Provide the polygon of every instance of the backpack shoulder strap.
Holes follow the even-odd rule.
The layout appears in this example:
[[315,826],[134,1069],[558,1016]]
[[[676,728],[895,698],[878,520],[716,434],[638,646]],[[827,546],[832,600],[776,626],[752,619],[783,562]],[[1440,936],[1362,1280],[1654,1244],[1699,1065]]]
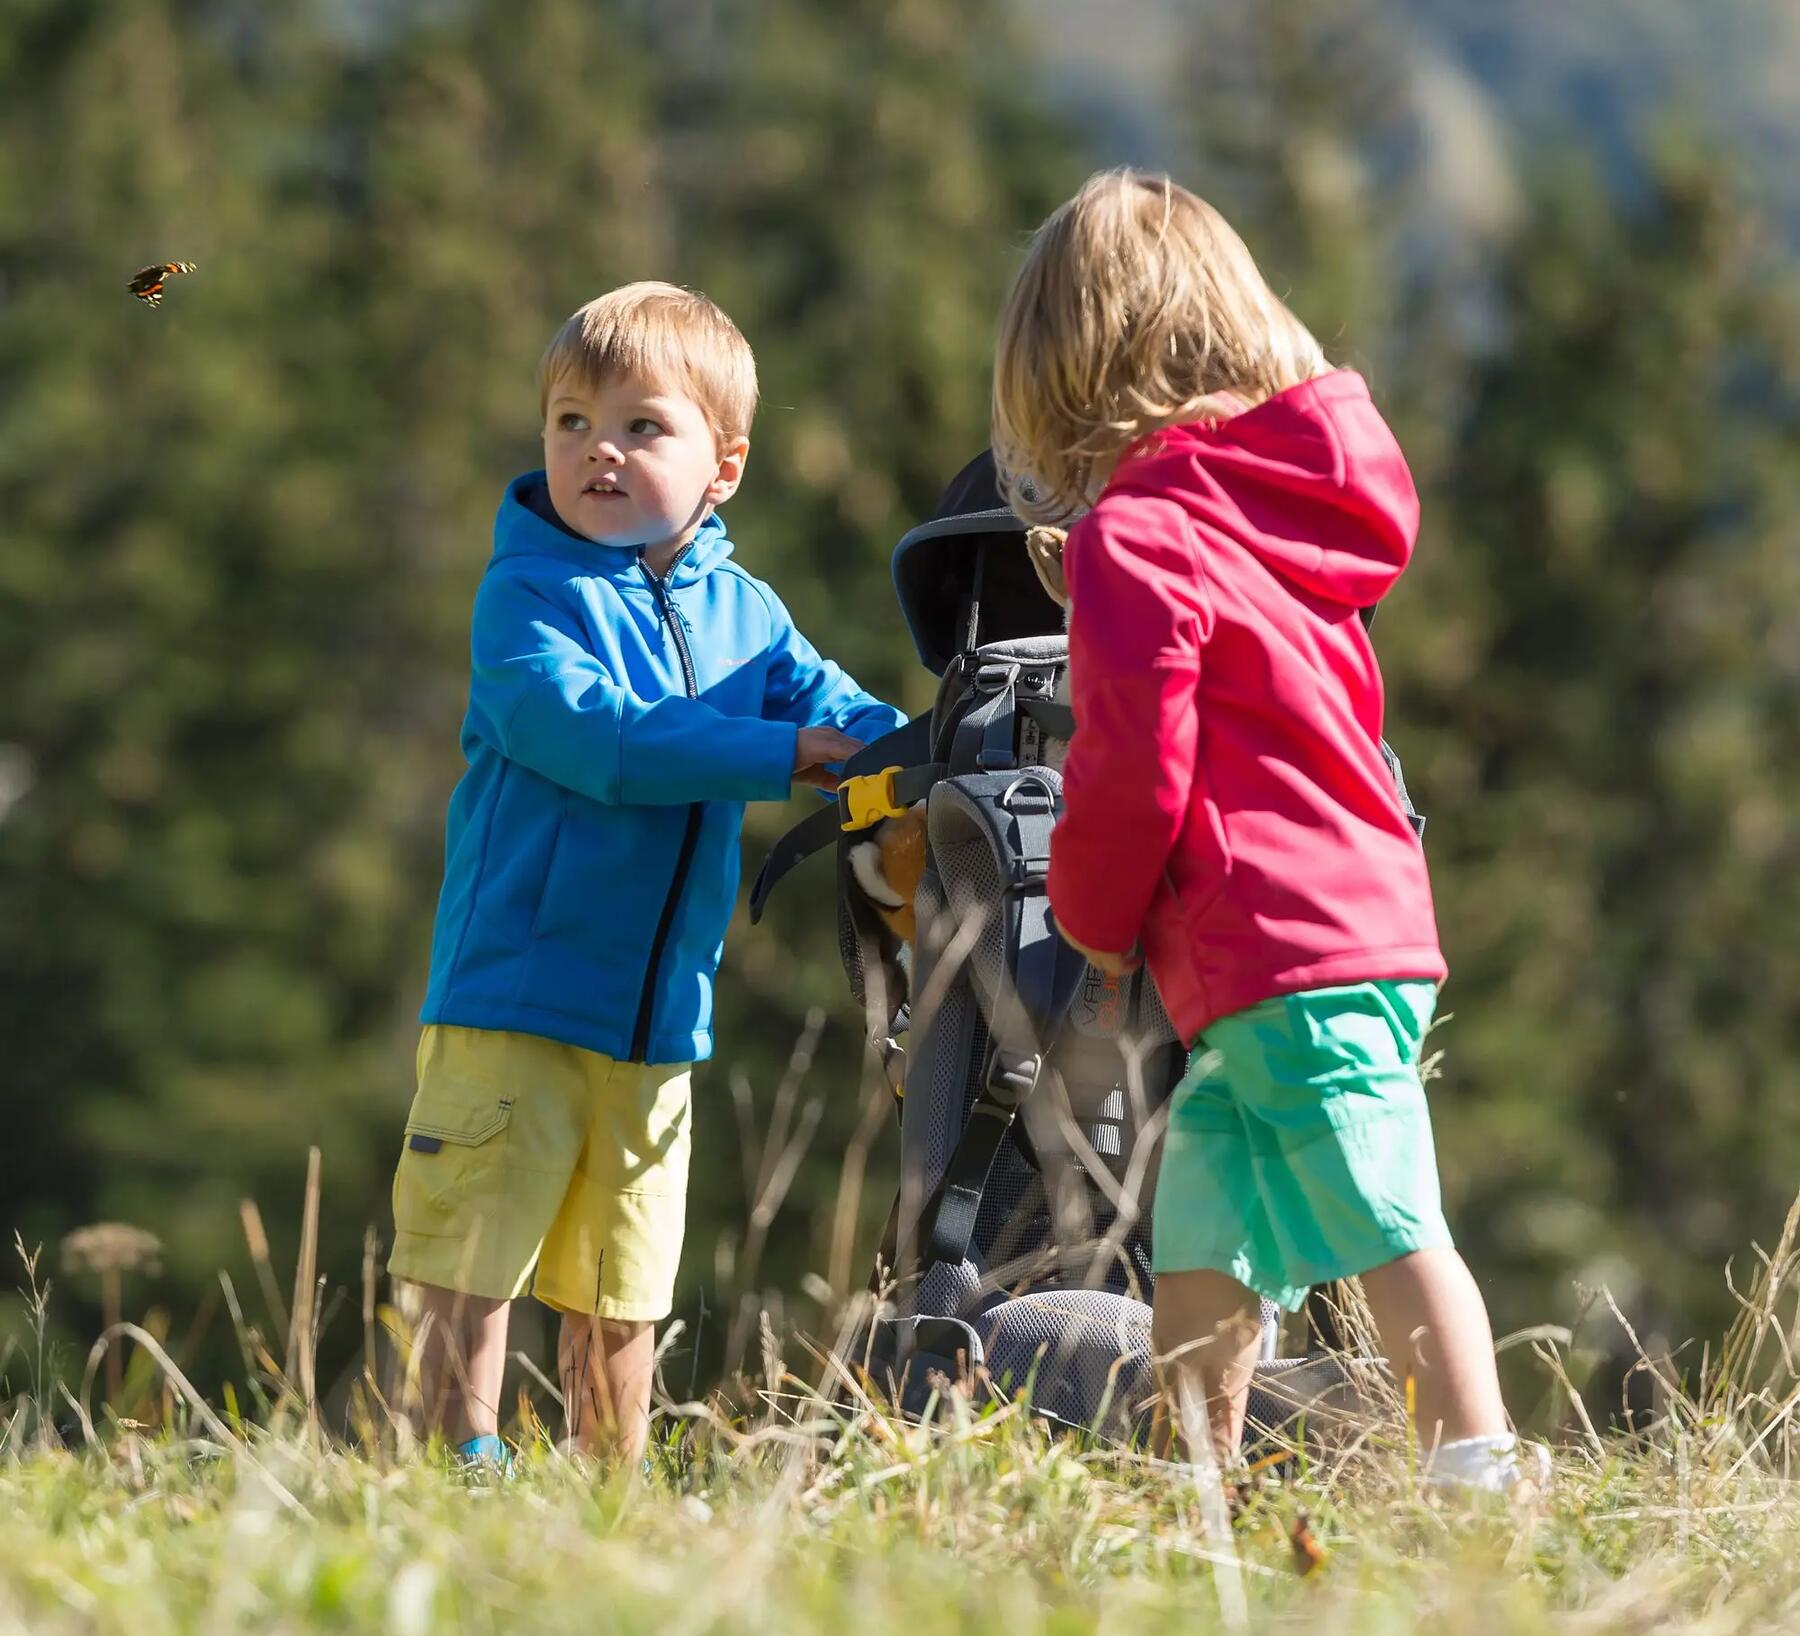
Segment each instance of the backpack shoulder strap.
[[1422,840],[1426,825],[1426,817],[1416,809],[1409,795],[1398,756],[1388,743],[1383,738],[1379,743],[1380,752],[1394,783],[1404,815],[1417,836]]
[[1019,772],[965,776],[947,781],[932,798],[934,848],[945,834],[984,835],[993,851],[1003,899],[994,909],[1004,916],[1003,961],[996,981],[983,999],[990,1041],[980,1068],[975,1101],[943,1174],[922,1212],[923,1267],[966,1259],[994,1161],[1022,1105],[1038,1085],[1045,1056],[1061,1028],[1087,964],[1056,932],[1046,893],[1050,832],[1061,805],[1060,776],[1050,769],[1031,768]]

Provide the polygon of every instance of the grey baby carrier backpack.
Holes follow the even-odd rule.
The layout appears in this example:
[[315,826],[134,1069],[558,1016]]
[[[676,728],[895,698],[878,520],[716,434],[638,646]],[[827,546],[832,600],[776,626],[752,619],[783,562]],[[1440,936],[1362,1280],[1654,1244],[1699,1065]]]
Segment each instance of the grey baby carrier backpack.
[[[1024,524],[1000,501],[990,455],[979,456],[948,486],[936,516],[903,536],[892,560],[897,593],[922,663],[941,679],[934,709],[861,751],[848,765],[838,802],[807,819],[773,848],[751,893],[753,919],[778,881],[809,854],[837,844],[839,948],[899,1102],[902,1175],[870,1287],[883,1299],[847,1362],[864,1365],[905,1412],[921,1412],[938,1382],[982,1372],[1002,1393],[1028,1392],[1033,1413],[1119,1438],[1142,1435],[1152,1395],[1150,1209],[1168,1104],[1187,1059],[1146,969],[1109,978],[1057,936],[1045,890],[1051,829],[1062,807],[1061,762],[1074,729],[1065,686],[1068,652],[1061,610],[1039,583],[1024,545]],[[924,800],[927,854],[916,897],[917,939],[902,946],[856,884],[848,853],[877,820]],[[1289,1419],[1308,1360],[1276,1358],[1276,1309],[1263,1307],[1263,1355],[1248,1414],[1253,1428]]]

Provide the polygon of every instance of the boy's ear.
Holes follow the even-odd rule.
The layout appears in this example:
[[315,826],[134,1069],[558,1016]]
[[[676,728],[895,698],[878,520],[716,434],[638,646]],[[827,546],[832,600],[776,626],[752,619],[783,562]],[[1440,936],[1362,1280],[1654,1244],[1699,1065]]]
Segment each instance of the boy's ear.
[[732,496],[741,483],[749,451],[749,440],[742,435],[729,440],[721,446],[718,474],[706,490],[705,499],[714,506],[722,504]]

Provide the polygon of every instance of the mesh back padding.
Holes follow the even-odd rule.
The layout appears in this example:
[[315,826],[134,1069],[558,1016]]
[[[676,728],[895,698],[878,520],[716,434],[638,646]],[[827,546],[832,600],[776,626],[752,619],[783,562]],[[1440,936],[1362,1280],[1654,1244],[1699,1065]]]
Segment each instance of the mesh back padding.
[[939,1263],[928,1270],[920,1281],[915,1310],[925,1314],[973,1316],[982,1309],[979,1277],[967,1261],[959,1264]]
[[[1032,1408],[1061,1422],[1142,1443],[1147,1439],[1154,1389],[1150,1308],[1141,1302],[1099,1291],[1065,1291],[1034,1294],[998,1303],[973,1319],[991,1382],[1008,1397],[1030,1388]],[[1299,1415],[1348,1408],[1349,1382],[1335,1360],[1286,1359],[1260,1365],[1253,1378],[1246,1409],[1246,1427],[1253,1436],[1284,1429]]]
[[1145,983],[1140,1019],[1140,1031],[1145,1040],[1167,1040],[1172,1042],[1177,1040],[1177,1032],[1154,983]]
[[1102,1290],[1068,1290],[1025,1295],[994,1306],[974,1323],[983,1343],[986,1367],[996,1386],[1010,1395],[1030,1386],[1033,1408],[1066,1423],[1124,1436],[1154,1388],[1150,1364],[1151,1312],[1145,1303]]
[[1005,936],[1002,912],[1001,884],[991,849],[984,842],[974,841],[943,847],[935,853],[939,874],[944,884],[948,910],[955,932],[976,938],[969,957],[973,968],[990,985],[998,980],[1003,969]]
[[[992,1384],[1008,1396],[1030,1389],[1032,1408],[1059,1421],[1120,1438],[1145,1438],[1156,1384],[1152,1362],[1152,1309],[1142,1302],[1099,1290],[1065,1290],[1032,1294],[994,1304],[973,1319]],[[1259,1365],[1253,1378],[1246,1409],[1246,1428],[1254,1435],[1282,1429],[1301,1414],[1344,1402],[1348,1382],[1336,1360],[1287,1359]],[[1274,1318],[1265,1304],[1265,1323]]]
[[841,891],[838,896],[836,920],[840,957],[854,998],[860,1005],[865,999],[863,942],[854,924],[847,894]]

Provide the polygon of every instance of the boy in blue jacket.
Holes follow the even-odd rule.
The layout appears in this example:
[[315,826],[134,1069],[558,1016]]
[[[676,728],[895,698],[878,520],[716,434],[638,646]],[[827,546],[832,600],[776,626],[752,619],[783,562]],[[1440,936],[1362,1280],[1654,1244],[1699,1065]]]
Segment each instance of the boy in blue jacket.
[[581,1446],[640,1452],[647,1428],[655,1322],[669,1313],[684,1227],[692,1063],[711,1054],[712,986],[737,889],[743,803],[785,799],[794,780],[831,788],[830,766],[905,720],[815,652],[772,591],[737,565],[717,509],[742,481],[756,396],[754,357],[734,323],[706,297],[662,283],[637,283],[588,303],[556,332],[539,367],[546,469],[515,479],[504,496],[472,620],[473,683],[461,740],[469,768],[452,796],[414,1099],[394,1186],[393,1275],[423,1285],[421,1378],[428,1418],[470,1458],[503,1459],[497,1426],[509,1302],[528,1290],[563,1314],[558,1361],[570,1434]]

